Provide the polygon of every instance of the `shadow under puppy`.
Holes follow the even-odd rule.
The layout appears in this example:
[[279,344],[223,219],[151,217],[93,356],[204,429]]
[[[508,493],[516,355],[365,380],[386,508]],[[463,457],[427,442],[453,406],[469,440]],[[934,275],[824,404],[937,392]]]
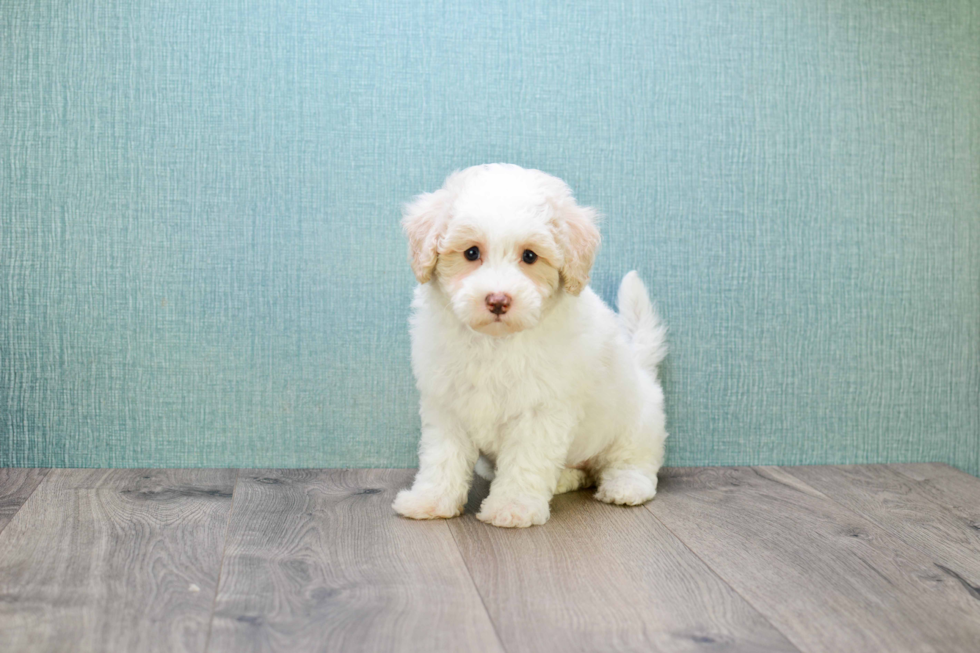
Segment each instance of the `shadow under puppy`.
[[410,262],[417,279],[411,322],[412,364],[421,398],[420,468],[411,488],[398,493],[392,508],[413,519],[451,518],[461,513],[475,469],[493,482],[476,518],[499,527],[524,527],[547,522],[552,495],[596,484],[598,501],[635,506],[654,498],[666,438],[663,394],[655,369],[665,354],[665,332],[635,271],[625,275],[619,290],[617,315],[586,285],[600,238],[593,209],[579,206],[565,182],[540,171],[504,164],[475,166],[449,175],[442,189],[418,196],[405,208],[403,226],[410,243]]

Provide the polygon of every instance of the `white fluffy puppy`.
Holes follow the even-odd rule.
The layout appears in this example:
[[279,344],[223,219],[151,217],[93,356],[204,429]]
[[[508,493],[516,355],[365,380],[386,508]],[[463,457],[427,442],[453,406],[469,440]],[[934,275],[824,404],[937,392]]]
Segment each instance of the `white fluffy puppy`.
[[524,527],[547,522],[552,495],[597,483],[597,500],[633,506],[654,498],[666,438],[663,396],[655,368],[665,355],[665,332],[635,271],[625,275],[618,293],[618,316],[586,285],[600,237],[594,224],[595,210],[577,205],[566,183],[542,172],[505,164],[475,166],[450,175],[440,190],[420,195],[405,208],[403,225],[409,239],[411,266],[420,284],[415,290],[411,328],[413,369],[421,396],[420,468],[411,489],[400,491],[392,507],[400,514],[415,519],[450,518],[461,513],[480,454],[482,474],[494,478],[477,518],[500,527]]

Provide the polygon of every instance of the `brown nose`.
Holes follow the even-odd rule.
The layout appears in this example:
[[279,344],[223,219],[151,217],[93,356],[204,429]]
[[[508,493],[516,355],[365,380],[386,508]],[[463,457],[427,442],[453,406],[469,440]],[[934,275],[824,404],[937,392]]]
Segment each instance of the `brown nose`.
[[488,310],[495,315],[500,315],[506,313],[511,305],[512,299],[510,296],[504,293],[492,293],[486,296],[485,300]]

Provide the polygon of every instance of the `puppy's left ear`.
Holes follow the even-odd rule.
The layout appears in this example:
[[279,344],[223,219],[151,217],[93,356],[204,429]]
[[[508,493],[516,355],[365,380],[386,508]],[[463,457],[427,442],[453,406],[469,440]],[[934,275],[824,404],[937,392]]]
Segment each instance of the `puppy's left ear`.
[[409,262],[419,283],[424,284],[431,279],[437,262],[439,241],[442,236],[448,221],[449,207],[449,193],[444,188],[434,192],[421,194],[403,208],[402,226],[409,241]]
[[557,226],[564,256],[564,262],[559,271],[566,291],[573,295],[578,295],[587,286],[596,251],[600,243],[600,233],[595,225],[597,213],[594,209],[577,205],[573,200],[569,200],[557,209]]

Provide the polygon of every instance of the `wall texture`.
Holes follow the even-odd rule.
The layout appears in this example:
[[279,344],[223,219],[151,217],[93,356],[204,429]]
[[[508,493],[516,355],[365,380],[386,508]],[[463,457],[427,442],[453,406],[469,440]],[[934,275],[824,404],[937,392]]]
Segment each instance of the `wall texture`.
[[553,172],[607,215],[593,286],[609,299],[626,270],[640,269],[671,328],[672,352],[665,365],[671,464],[808,463],[938,460],[980,474],[980,6],[974,2],[909,0],[585,2],[398,2],[14,0],[0,8],[0,465],[140,466],[413,466],[418,425],[405,321],[413,282],[398,225],[399,205],[415,193],[436,188],[448,171],[476,163],[506,161]]

